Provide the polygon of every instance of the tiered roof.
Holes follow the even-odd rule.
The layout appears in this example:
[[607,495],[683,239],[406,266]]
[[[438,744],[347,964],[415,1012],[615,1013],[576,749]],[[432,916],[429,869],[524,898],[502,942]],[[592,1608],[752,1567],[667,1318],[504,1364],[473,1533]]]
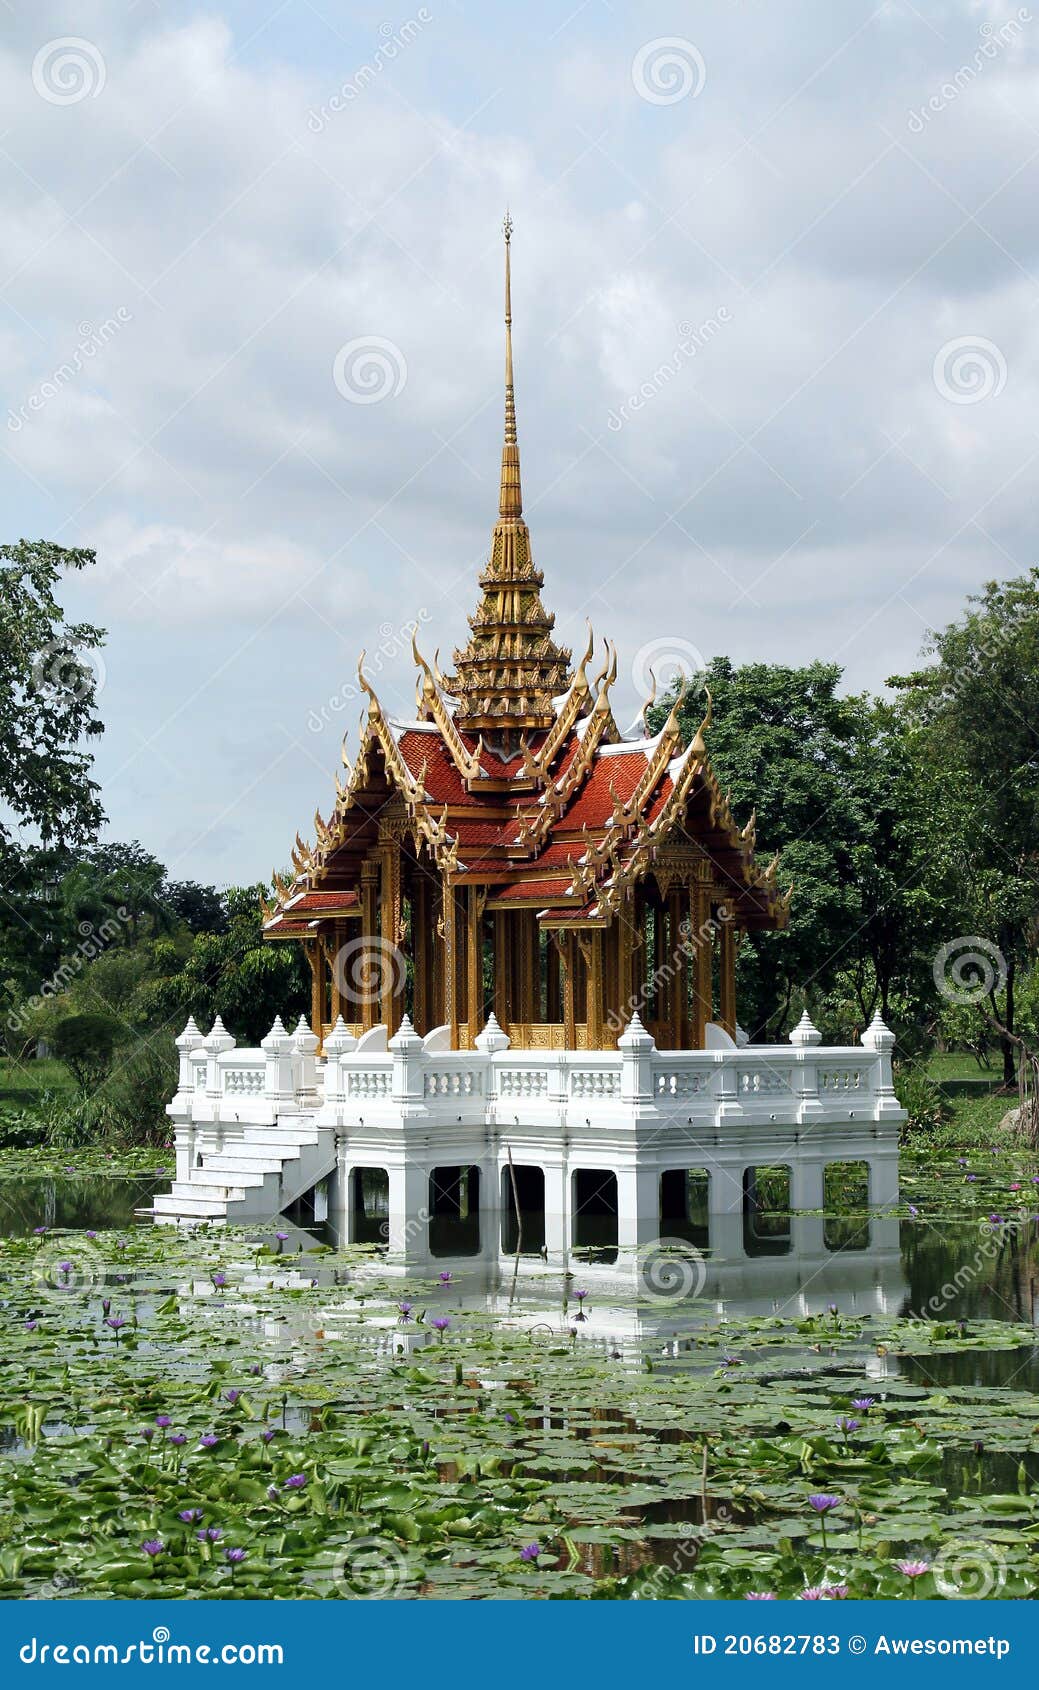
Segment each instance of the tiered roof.
[[661,853],[686,839],[708,856],[737,924],[749,928],[785,926],[791,896],[776,887],[776,861],[763,870],[754,858],[754,817],[740,830],[709,763],[705,742],[711,706],[692,740],[684,744],[677,701],[658,734],[624,738],[609,702],[617,671],[616,651],[609,645],[601,672],[589,680],[593,637],[578,664],[550,638],[554,620],[543,608],[522,507],[513,389],[508,219],[506,223],[506,421],[499,518],[468,645],[455,654],[456,676],[448,679],[412,645],[418,672],[417,717],[407,722],[387,716],[359,664],[359,677],[369,702],[356,759],[342,758],[349,773],[327,821],[316,813],[314,845],[297,836],[291,885],[276,880],[277,903],[265,912],[265,932],[271,938],[303,938],[328,920],[359,914],[358,887],[362,863],[378,842],[380,823],[393,813],[453,885],[478,884],[486,890],[488,909],[535,909],[544,928],[606,927]]

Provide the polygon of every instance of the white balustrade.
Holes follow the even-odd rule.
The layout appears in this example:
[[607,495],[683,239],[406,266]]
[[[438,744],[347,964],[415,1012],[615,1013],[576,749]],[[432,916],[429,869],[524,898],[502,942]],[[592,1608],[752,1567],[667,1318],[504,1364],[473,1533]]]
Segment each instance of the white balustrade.
[[314,1110],[320,1123],[356,1131],[367,1108],[366,1125],[379,1130],[420,1122],[445,1129],[528,1125],[540,1131],[603,1126],[621,1129],[641,1122],[682,1125],[690,1119],[739,1132],[740,1125],[889,1122],[903,1117],[891,1084],[892,1035],[878,1018],[864,1034],[860,1047],[825,1047],[806,1015],[784,1046],[732,1046],[693,1051],[661,1051],[635,1016],[613,1051],[515,1051],[493,1016],[471,1051],[448,1051],[441,1037],[423,1041],[406,1019],[388,1044],[382,1028],[358,1041],[341,1022],[326,1036],[323,1069],[316,1065],[317,1039],[303,1018],[291,1034],[278,1018],[259,1049],[240,1049],[218,1019],[205,1037],[191,1020],[177,1042],[180,1065],[179,1091],[168,1110],[177,1122],[276,1124],[280,1117]]

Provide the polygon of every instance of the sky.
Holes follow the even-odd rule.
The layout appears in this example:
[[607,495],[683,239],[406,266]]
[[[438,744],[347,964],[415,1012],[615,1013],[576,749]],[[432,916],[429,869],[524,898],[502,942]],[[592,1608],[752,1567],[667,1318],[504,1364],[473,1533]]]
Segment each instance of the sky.
[[388,711],[413,713],[412,622],[427,656],[463,642],[496,512],[502,417],[502,213],[511,210],[517,405],[526,514],[560,639],[582,648],[587,621],[619,645],[618,716],[633,720],[653,670],[664,682],[710,658],[841,664],[848,689],[881,688],[984,581],[1030,568],[1039,440],[1039,10],[974,0],[704,0],[698,4],[364,4],[277,0],[194,5],[151,0],[3,0],[0,4],[0,490],[4,533],[94,548],[98,562],[62,590],[68,614],[106,627],[98,702],[107,729],[95,756],[112,838],[138,838],[181,879],[244,884],[286,864],[293,836],[331,808],[343,732],[357,746],[359,652]]

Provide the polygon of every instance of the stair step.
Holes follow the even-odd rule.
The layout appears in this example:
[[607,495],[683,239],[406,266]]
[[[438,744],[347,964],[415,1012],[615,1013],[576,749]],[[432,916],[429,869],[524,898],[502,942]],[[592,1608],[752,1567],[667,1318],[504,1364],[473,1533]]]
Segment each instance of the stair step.
[[226,1219],[226,1204],[211,1197],[164,1194],[155,1198],[152,1213],[156,1219],[201,1218]]
[[188,1184],[192,1187],[219,1189],[234,1188],[251,1188],[263,1186],[265,1177],[263,1173],[246,1171],[236,1166],[230,1169],[212,1169],[207,1165],[201,1168],[192,1168],[189,1182],[177,1182],[181,1188]]
[[[210,1155],[204,1160],[203,1169],[210,1172],[263,1174],[272,1173],[280,1173],[288,1161],[297,1158],[275,1158],[269,1156],[238,1155],[227,1152]],[[193,1174],[202,1170],[194,1170]]]

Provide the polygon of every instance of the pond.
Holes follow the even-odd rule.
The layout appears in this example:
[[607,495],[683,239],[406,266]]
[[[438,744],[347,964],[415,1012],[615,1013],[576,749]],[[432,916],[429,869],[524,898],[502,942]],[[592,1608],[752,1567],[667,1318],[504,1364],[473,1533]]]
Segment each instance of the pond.
[[532,1257],[449,1254],[405,1267],[372,1244],[339,1251],[327,1237],[285,1221],[239,1229],[156,1229],[139,1218],[159,1175],[70,1168],[0,1179],[0,1298],[6,1330],[0,1409],[0,1595],[652,1598],[777,1595],[1007,1597],[1039,1592],[1034,1426],[1039,1422],[1039,1359],[1033,1326],[1038,1260],[1034,1161],[1003,1143],[981,1154],[907,1156],[899,1212],[858,1212],[854,1192],[828,1215],[790,1216],[761,1207],[760,1237],[781,1250],[756,1254],[745,1237],[701,1256],[693,1213],[687,1256],[676,1245],[648,1277],[646,1260],[574,1255],[568,1275]]

